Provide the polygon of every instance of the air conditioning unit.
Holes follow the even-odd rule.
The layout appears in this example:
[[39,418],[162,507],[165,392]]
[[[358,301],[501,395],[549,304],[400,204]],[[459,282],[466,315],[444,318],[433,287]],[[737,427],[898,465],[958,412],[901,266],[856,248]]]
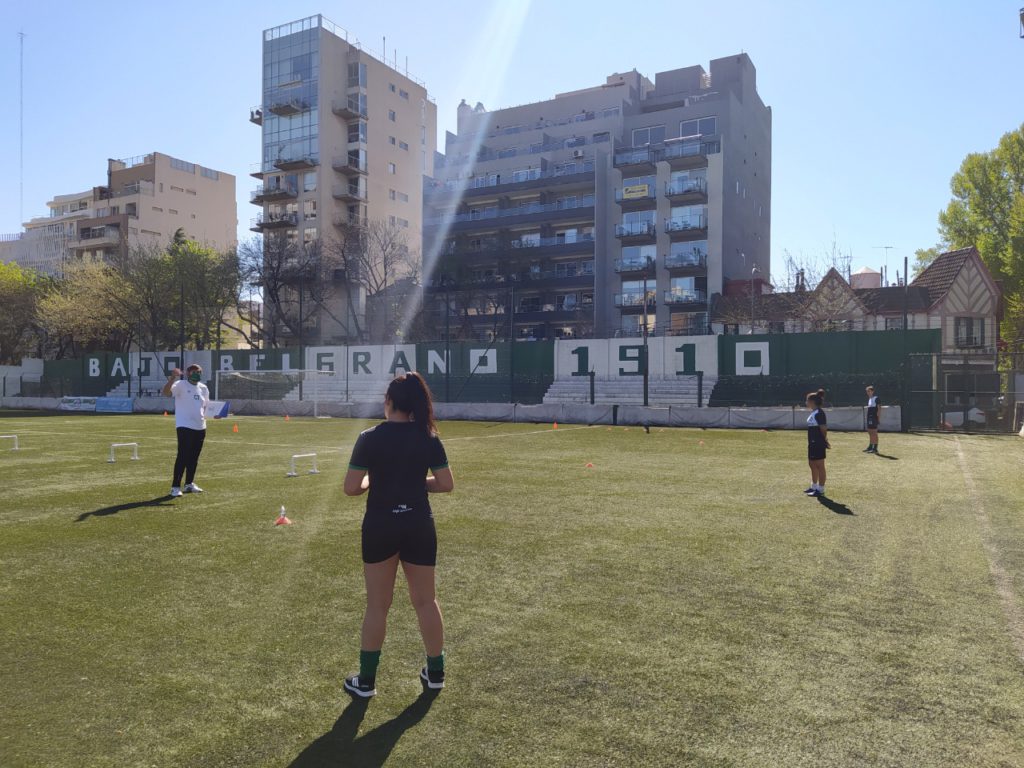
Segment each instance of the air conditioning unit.
[[573,151],[573,159],[583,159],[585,155],[583,150],[577,149]]

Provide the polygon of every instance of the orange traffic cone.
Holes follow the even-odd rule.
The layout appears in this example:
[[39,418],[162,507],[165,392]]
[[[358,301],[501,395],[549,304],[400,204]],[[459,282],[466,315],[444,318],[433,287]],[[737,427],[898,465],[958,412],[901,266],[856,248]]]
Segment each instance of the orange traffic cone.
[[236,422],[233,426],[232,431],[234,433],[238,433],[239,429],[238,430],[238,426]]
[[556,430],[558,429],[558,424],[559,423],[555,422],[553,424],[553,429]]
[[163,413],[163,416],[166,417],[168,416],[168,411],[165,410]]
[[286,525],[291,525],[292,522],[286,515],[285,507],[282,504],[278,518],[276,519],[275,526]]
[[285,422],[290,421],[290,416],[287,414],[285,414],[284,418]]

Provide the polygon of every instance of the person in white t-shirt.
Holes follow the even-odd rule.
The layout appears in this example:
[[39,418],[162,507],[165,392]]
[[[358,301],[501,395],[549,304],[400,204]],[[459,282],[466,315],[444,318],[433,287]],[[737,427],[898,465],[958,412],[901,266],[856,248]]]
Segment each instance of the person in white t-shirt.
[[[206,434],[206,409],[210,402],[209,390],[202,382],[202,368],[194,364],[187,367],[185,377],[179,368],[174,369],[162,391],[163,396],[173,396],[175,403],[175,419],[177,438],[177,452],[170,495],[178,498],[185,493],[199,493],[203,490],[193,482]],[[183,475],[185,480],[184,490],[180,485]]]

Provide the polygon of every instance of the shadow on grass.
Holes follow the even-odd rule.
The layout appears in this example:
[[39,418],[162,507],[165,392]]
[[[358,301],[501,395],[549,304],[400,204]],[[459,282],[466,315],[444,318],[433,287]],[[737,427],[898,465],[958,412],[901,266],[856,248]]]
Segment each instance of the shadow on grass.
[[369,700],[354,698],[329,731],[312,743],[290,764],[288,768],[315,768],[321,766],[350,766],[354,768],[371,768],[384,765],[396,745],[405,732],[421,721],[427,714],[437,696],[435,692],[425,690],[418,698],[397,716],[357,738],[358,730],[366,714]]
[[836,514],[851,516],[855,516],[855,513],[846,505],[823,496],[818,496],[817,499],[820,504]]
[[879,458],[898,462],[899,458],[894,456],[890,455],[883,454],[879,452],[875,452],[874,455]]
[[128,503],[106,507],[89,512],[84,512],[77,517],[75,522],[81,522],[90,517],[95,516],[107,516],[116,514],[122,511],[148,507],[174,506],[167,503],[172,497],[168,494],[148,500]]

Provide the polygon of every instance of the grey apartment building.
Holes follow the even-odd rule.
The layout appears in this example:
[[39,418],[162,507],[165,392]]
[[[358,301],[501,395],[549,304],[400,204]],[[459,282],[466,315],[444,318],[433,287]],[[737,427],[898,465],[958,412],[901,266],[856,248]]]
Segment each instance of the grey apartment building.
[[[375,222],[394,228],[410,249],[418,250],[422,240],[423,178],[432,174],[436,145],[436,106],[423,83],[367,51],[347,31],[319,14],[263,31],[262,103],[250,109],[250,121],[262,128],[261,158],[250,174],[260,181],[249,199],[262,210],[251,222],[251,230],[263,235],[265,244],[273,239],[299,246],[319,245],[326,248]],[[308,303],[302,321],[306,343],[344,342],[355,339],[366,318],[366,290],[355,275],[336,269],[330,286],[319,286],[322,296],[319,308]],[[291,287],[293,294],[304,290],[301,280]]]
[[754,291],[770,277],[771,112],[757,93],[755,68],[746,54],[712,60],[709,72],[699,65],[658,73],[653,82],[636,71],[609,76],[603,85],[558,95],[547,101],[493,111],[460,104],[456,133],[446,136],[446,152],[435,161],[435,176],[425,180],[424,251],[428,273],[426,307],[435,309],[445,332],[465,338],[559,338],[632,335],[643,333],[684,335],[710,333],[708,308],[712,295]]

